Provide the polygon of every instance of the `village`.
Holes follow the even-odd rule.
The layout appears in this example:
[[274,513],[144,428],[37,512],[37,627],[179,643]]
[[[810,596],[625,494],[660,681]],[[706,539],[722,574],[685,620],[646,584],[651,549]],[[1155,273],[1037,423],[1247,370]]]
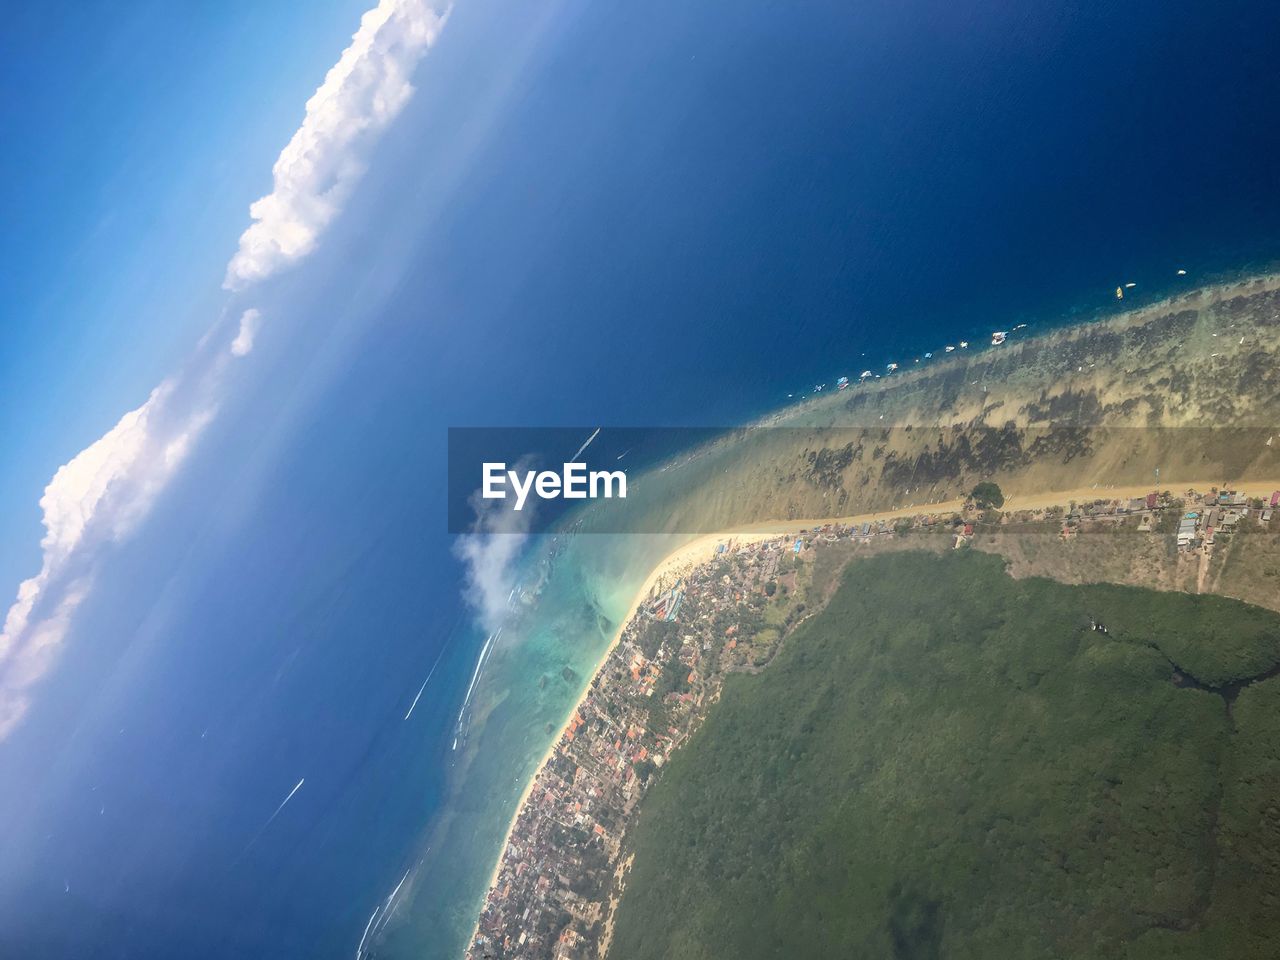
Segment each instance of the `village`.
[[960,513],[931,513],[853,524],[835,523],[761,540],[725,539],[716,546],[714,558],[658,582],[609,652],[534,783],[511,832],[467,955],[468,960],[599,957],[607,949],[611,915],[626,867],[625,833],[640,799],[676,750],[694,733],[730,673],[762,670],[789,632],[819,607],[824,597],[812,582],[816,560],[832,544],[884,544],[904,537],[939,536],[932,544],[961,550],[986,530],[1019,530],[1067,540],[1115,529],[1171,539],[1179,552],[1209,554],[1220,539],[1251,523],[1270,533],[1280,502],[1280,489],[1265,497],[1246,497],[1233,489],[1152,493],[1136,498],[1095,500],[1036,509],[1003,511],[970,501]]

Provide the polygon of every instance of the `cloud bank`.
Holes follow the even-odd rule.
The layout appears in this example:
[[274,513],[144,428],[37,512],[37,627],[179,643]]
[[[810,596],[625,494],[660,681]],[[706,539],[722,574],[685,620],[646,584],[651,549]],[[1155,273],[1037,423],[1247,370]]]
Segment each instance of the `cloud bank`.
[[[54,664],[110,546],[127,538],[150,512],[216,414],[231,382],[229,363],[252,352],[264,318],[257,308],[243,311],[234,338],[219,345],[207,337],[183,371],[158,385],[140,406],[122,416],[115,426],[57,470],[39,501],[44,529],[39,572],[21,583],[0,627],[0,741],[19,725],[30,707],[34,687]],[[251,221],[228,265],[223,286],[239,292],[306,256],[348,199],[378,137],[402,109],[414,90],[408,80],[417,64],[437,39],[448,16],[423,0],[384,0],[364,15],[352,41],[306,105],[305,119],[273,167],[273,191],[250,206]]]
[[272,191],[252,204],[249,213],[254,222],[240,237],[239,248],[228,265],[223,287],[238,291],[279,271],[312,252],[319,236],[341,209],[364,170],[367,157],[379,135],[404,107],[413,90],[409,78],[416,64],[437,39],[448,15],[422,0],[386,0],[365,14],[351,43],[306,105],[305,120],[274,163]]
[[127,537],[143,519],[217,412],[216,381],[221,379],[221,364],[216,364],[196,383],[170,378],[156,387],[142,405],[124,415],[111,430],[58,469],[39,500],[45,532],[41,542],[42,560],[40,572],[20,584],[16,599],[7,612],[0,635],[0,740],[20,722],[29,705],[31,689],[53,664],[70,627],[73,614],[87,596],[104,547]]

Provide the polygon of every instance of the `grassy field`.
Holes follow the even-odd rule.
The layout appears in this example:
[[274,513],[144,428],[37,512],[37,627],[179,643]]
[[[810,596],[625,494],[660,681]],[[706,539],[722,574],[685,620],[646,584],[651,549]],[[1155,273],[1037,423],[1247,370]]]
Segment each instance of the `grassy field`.
[[630,841],[635,857],[617,918],[610,960],[782,957],[935,958],[1269,958],[1280,956],[1280,679],[1256,679],[1280,661],[1280,617],[1228,599],[1008,577],[999,558],[963,551],[942,556],[905,552],[852,563],[826,609],[799,628],[759,675],[731,677],[702,729],[670,762],[647,797]]

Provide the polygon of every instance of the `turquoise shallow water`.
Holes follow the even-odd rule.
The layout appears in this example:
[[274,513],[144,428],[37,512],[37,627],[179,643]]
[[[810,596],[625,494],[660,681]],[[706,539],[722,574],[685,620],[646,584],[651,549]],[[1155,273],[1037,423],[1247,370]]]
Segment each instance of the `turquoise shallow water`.
[[647,575],[660,560],[687,539],[687,535],[588,535],[579,535],[563,545],[546,534],[529,540],[519,572],[529,599],[516,604],[476,683],[460,743],[453,756],[443,814],[421,840],[422,860],[406,885],[404,904],[384,930],[379,951],[430,958],[456,957],[465,945],[517,801],[543,754],[577,701],[619,627],[621,619]]

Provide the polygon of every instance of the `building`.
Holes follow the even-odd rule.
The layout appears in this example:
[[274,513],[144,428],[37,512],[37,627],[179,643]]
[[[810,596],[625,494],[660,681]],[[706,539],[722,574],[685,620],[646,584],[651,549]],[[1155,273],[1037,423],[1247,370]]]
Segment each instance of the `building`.
[[1190,546],[1196,535],[1199,519],[1199,514],[1195,512],[1187,512],[1180,522],[1177,534],[1177,547],[1184,548]]

